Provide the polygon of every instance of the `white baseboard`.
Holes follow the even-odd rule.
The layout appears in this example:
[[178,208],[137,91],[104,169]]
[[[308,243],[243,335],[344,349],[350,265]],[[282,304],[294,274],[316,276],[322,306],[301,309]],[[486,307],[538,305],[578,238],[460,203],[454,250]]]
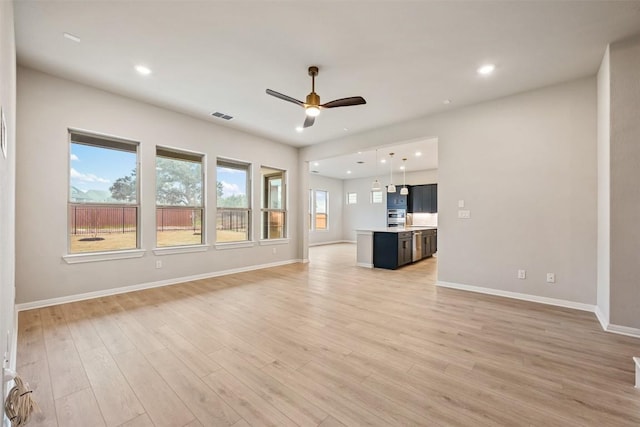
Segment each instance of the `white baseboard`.
[[596,306],[595,313],[597,318],[600,323],[603,330],[609,332],[632,337],[640,338],[640,329],[624,326],[613,324],[610,323],[609,319],[605,316],[600,307]]
[[321,242],[310,244],[307,246],[312,247],[317,246],[328,245],[344,243],[351,243],[355,244],[356,242],[357,241],[343,240],[338,240],[334,241]]
[[640,329],[612,324],[609,324],[605,331],[618,334],[638,338],[640,338]]
[[492,295],[527,301],[562,307],[574,309],[591,312],[595,312],[596,307],[593,305],[564,300],[514,292],[468,285],[437,281],[436,286],[444,287]]
[[297,259],[284,261],[250,266],[201,274],[158,281],[103,290],[36,301],[26,303],[16,304],[16,312],[21,311],[73,302],[113,295],[125,293],[140,290],[166,286],[192,281],[256,270],[303,262],[303,260]]
[[358,262],[355,264],[360,267],[370,268],[374,268],[374,265],[370,263],[366,263]]
[[596,305],[595,312],[595,314],[603,330],[607,331],[609,327],[609,320],[607,316],[603,313],[599,306]]

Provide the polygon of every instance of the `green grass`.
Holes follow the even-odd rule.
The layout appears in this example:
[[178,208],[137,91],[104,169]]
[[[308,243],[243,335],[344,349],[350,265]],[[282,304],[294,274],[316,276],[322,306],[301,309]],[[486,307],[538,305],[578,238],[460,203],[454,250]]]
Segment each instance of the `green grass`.
[[[103,238],[105,240],[91,241],[81,241],[81,239],[94,237],[94,235],[71,235],[71,253],[103,252],[108,251],[132,249],[136,249],[136,234],[132,232],[130,233],[97,233],[95,237]],[[194,230],[167,230],[157,232],[157,247],[166,247],[190,245],[196,245],[201,243],[201,234],[194,234]],[[241,232],[226,230],[217,230],[217,243],[244,241],[247,239],[246,232]]]

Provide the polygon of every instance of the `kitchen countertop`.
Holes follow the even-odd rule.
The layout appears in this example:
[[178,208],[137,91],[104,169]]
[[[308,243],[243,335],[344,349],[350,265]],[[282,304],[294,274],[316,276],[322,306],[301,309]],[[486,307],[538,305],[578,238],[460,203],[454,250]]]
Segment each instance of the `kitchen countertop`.
[[430,230],[437,230],[437,227],[433,226],[408,226],[406,227],[382,227],[376,228],[356,229],[356,231],[379,232],[386,232],[395,233],[415,231]]

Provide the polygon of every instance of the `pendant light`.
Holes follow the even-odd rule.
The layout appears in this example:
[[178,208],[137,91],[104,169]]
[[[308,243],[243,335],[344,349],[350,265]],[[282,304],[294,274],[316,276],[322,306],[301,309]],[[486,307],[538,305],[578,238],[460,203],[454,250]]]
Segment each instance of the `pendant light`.
[[395,193],[396,191],[396,187],[393,183],[393,159],[394,153],[390,153],[390,183],[388,187],[387,188],[387,193]]
[[375,165],[376,177],[372,185],[371,191],[380,191],[382,187],[381,188],[381,184],[379,181],[377,177],[377,171],[378,165],[377,167],[378,161],[378,151],[376,148],[376,161]]
[[408,189],[406,185],[406,158],[403,158],[403,187],[400,191],[400,195],[408,195]]

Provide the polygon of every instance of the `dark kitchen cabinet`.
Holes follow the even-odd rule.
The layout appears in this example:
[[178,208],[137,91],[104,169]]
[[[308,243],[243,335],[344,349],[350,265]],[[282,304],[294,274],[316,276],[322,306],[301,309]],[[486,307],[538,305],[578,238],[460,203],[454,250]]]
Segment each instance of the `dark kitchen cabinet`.
[[431,184],[427,185],[418,185],[410,187],[408,199],[408,212],[413,213],[437,213],[437,184]]
[[396,185],[396,192],[392,193],[387,193],[387,209],[408,209],[408,196],[399,194],[402,187],[400,185]]
[[437,250],[437,230],[422,230],[422,258],[429,257],[433,255]]
[[398,267],[412,262],[412,232],[404,232],[402,233],[398,233]]
[[412,239],[411,232],[401,232],[397,233],[391,232],[375,232],[373,246],[373,263],[375,268],[395,269],[401,266],[412,262]]

